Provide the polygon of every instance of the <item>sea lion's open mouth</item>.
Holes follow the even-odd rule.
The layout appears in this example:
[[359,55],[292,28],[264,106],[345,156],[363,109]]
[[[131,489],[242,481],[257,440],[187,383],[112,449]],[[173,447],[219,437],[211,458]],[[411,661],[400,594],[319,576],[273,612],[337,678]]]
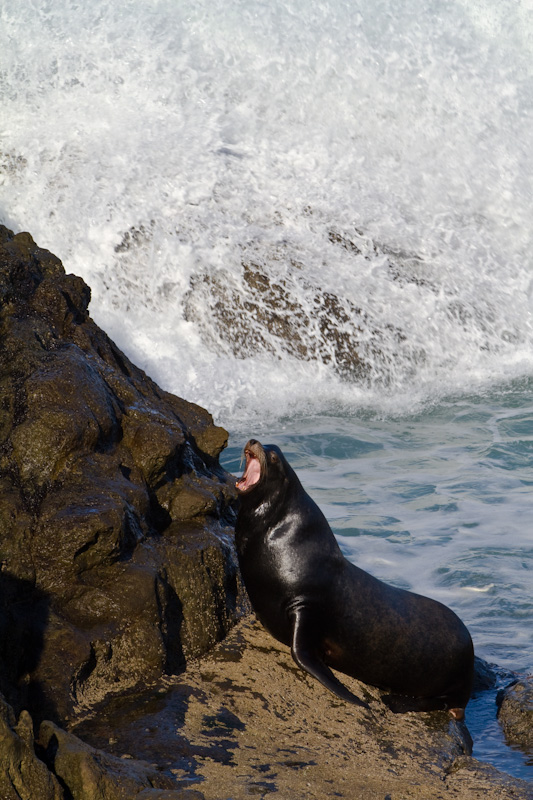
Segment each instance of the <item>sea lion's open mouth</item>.
[[239,492],[246,492],[259,482],[261,475],[261,465],[259,457],[254,453],[250,447],[250,443],[249,442],[244,451],[246,462],[246,466],[243,475],[236,483],[236,487]]

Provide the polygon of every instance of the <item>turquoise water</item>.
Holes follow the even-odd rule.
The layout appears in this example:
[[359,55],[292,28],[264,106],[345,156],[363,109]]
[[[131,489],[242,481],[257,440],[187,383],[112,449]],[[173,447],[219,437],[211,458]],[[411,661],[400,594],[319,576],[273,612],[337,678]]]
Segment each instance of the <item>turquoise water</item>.
[[[508,671],[533,673],[533,540],[532,536],[533,436],[533,383],[528,381],[501,388],[484,395],[450,398],[415,415],[383,418],[371,413],[284,420],[275,430],[235,431],[223,459],[224,466],[238,474],[242,447],[249,436],[279,445],[298,473],[306,489],[325,512],[347,558],[385,581],[438,599],[453,608],[466,623],[473,638],[477,656]],[[496,717],[495,692],[490,692],[470,703],[466,721],[474,739],[474,755],[516,775],[533,779],[533,759],[506,747]]]

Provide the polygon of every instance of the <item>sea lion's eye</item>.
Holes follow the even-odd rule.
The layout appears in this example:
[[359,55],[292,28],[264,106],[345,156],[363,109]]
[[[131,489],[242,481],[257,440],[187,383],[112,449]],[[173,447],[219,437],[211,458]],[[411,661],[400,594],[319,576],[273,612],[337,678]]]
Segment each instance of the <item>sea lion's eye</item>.
[[279,458],[275,452],[271,452],[270,455],[270,462],[273,464],[277,463],[279,460]]

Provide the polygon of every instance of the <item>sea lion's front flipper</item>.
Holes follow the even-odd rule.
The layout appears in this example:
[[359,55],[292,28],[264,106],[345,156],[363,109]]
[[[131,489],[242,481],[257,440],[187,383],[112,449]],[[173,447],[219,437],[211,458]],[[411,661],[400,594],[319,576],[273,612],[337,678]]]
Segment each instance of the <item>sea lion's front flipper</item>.
[[318,652],[315,639],[316,628],[311,615],[306,623],[306,609],[295,609],[291,614],[293,626],[293,634],[291,652],[294,661],[303,669],[315,678],[338,697],[346,701],[369,709],[368,704],[362,701],[337,679],[331,670],[323,661]]

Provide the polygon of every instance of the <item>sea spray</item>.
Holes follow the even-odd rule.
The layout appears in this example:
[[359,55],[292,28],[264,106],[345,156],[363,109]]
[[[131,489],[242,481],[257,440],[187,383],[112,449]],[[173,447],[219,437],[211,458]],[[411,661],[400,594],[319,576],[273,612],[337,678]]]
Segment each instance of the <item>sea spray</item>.
[[[532,107],[530,21],[517,4],[453,2],[434,9],[421,0],[412,0],[396,10],[379,1],[368,7],[335,0],[311,8],[299,0],[266,4],[253,0],[143,4],[137,0],[86,7],[70,0],[53,3],[5,0],[0,15],[3,120],[0,132],[0,218],[16,230],[27,229],[93,287],[92,313],[128,353],[169,389],[206,405],[227,425],[236,417],[276,418],[305,403],[310,411],[334,407],[410,408],[450,392],[465,391],[531,372],[531,197],[530,116]],[[247,353],[234,352],[221,337],[214,307],[225,298],[196,296],[197,314],[190,315],[191,292],[206,275],[238,288],[251,258],[270,282],[290,281],[293,301],[309,312],[311,297],[327,291],[350,320],[332,319],[337,337],[345,335],[367,369],[349,375],[308,340],[298,354],[244,308],[236,337],[259,335],[264,344]]]

